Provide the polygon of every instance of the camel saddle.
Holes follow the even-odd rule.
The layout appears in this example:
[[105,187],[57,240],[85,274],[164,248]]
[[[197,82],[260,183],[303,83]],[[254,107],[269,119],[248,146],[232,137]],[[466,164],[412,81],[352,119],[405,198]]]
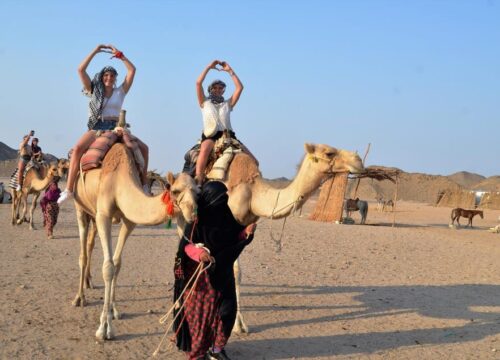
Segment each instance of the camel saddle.
[[[235,155],[242,152],[242,146],[238,139],[232,138],[226,131],[223,136],[218,139],[215,143],[214,148],[209,158],[206,169],[206,175],[208,179],[215,180],[219,180],[223,181],[226,180],[227,172],[232,161]],[[183,169],[183,172],[190,174],[193,178],[195,176],[196,164],[199,155],[201,143],[199,142],[189,150],[185,155],[185,161]]]
[[80,162],[81,170],[86,171],[100,167],[104,158],[106,154],[112,146],[114,144],[118,141],[118,136],[115,132],[111,131],[103,131],[90,146],[88,150],[82,155]]

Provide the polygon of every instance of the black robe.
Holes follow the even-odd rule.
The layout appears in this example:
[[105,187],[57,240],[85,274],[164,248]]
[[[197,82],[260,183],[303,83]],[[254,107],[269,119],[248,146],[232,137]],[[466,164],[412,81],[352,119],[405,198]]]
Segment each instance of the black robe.
[[[178,300],[181,293],[192,274],[188,272],[196,267],[196,263],[185,253],[184,249],[189,242],[188,238],[192,235],[193,244],[201,243],[210,250],[211,255],[215,258],[215,263],[208,269],[210,282],[214,289],[220,293],[221,299],[219,310],[225,335],[229,338],[235,321],[237,306],[233,265],[243,250],[253,239],[253,235],[244,240],[240,240],[239,235],[246,228],[237,222],[231,212],[227,203],[228,199],[227,189],[222,182],[213,181],[204,184],[198,205],[198,224],[188,224],[184,230],[185,237],[181,239],[176,257],[174,271],[175,275],[174,294],[174,302]],[[186,320],[180,323],[185,314],[181,313],[174,323],[174,332],[181,328],[177,336],[177,347],[183,351],[191,351],[191,340]],[[174,316],[178,313],[174,311]]]

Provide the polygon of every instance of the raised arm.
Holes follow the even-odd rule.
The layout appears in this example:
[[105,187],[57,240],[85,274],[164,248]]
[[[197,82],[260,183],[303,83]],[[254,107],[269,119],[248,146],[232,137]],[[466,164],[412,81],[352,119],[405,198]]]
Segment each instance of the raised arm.
[[96,54],[103,51],[103,49],[111,49],[111,47],[107,45],[101,45],[103,44],[99,45],[88,55],[86,57],[79,66],[78,69],[78,73],[83,85],[85,91],[89,92],[90,93],[92,91],[91,86],[91,80],[86,70],[89,64],[93,58]]
[[227,62],[221,62],[222,68],[222,70],[228,72],[232,79],[234,83],[235,87],[235,91],[231,97],[229,104],[231,108],[235,106],[239,99],[244,87],[240,80],[231,67]]
[[205,96],[202,85],[205,78],[210,69],[216,69],[216,65],[220,64],[222,63],[218,60],[214,60],[204,69],[198,78],[196,82],[196,89],[198,100],[200,107],[203,107],[203,104],[205,100]]
[[22,143],[21,141],[20,145],[20,149],[21,149],[29,142],[31,135],[31,133],[28,134],[23,137]]
[[110,47],[114,56],[115,57],[123,61],[123,62],[127,69],[127,74],[124,81],[123,86],[124,92],[127,93],[132,85],[135,76],[136,70],[136,68],[126,56],[112,45],[110,45]]

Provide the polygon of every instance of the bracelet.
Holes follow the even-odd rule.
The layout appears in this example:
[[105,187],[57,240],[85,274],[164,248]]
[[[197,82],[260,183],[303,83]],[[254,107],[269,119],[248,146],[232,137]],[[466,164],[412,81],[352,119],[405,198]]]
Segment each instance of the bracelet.
[[233,70],[232,70],[229,72],[230,76],[234,76],[235,74]]
[[119,51],[118,51],[111,57],[113,58],[117,58],[122,60],[124,57],[124,56],[123,52]]

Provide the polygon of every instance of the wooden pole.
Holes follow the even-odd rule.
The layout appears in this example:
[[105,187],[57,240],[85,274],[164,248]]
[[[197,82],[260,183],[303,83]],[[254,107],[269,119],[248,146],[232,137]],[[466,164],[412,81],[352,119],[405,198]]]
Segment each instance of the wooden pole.
[[395,227],[395,223],[396,211],[395,212],[396,207],[396,203],[398,194],[399,182],[399,173],[396,177],[396,188],[395,193],[393,199],[393,218],[392,227]]
[[[358,189],[360,184],[361,179],[359,178],[358,177],[356,186],[355,188],[353,196],[352,194],[352,199],[355,199],[357,194]],[[372,143],[369,143],[365,152],[362,163],[363,165],[364,166],[366,158],[370,150],[371,144]]]

